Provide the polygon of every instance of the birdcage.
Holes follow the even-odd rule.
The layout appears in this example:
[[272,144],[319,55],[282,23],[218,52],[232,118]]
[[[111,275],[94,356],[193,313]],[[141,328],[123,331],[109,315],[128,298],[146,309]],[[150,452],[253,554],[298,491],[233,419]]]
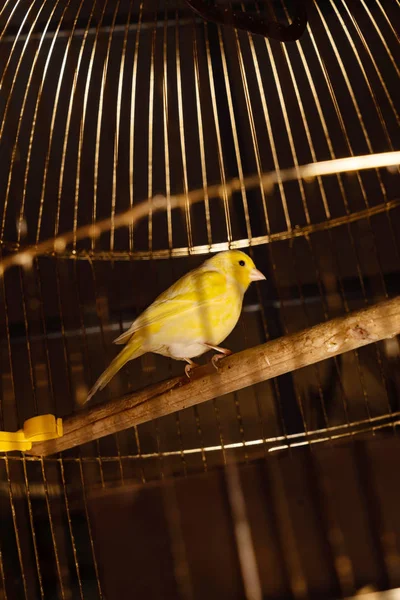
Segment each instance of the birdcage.
[[[400,196],[399,7],[398,0],[337,0],[245,2],[97,0],[3,0],[0,6],[1,297],[0,496],[0,599],[72,598],[228,598],[347,598],[357,593],[400,589],[399,378]],[[130,362],[84,407],[88,390],[117,353],[112,341],[169,285],[218,251],[244,249],[267,278],[247,291],[240,320],[225,344],[233,353],[215,370],[206,359],[189,381],[181,363],[152,353]]]

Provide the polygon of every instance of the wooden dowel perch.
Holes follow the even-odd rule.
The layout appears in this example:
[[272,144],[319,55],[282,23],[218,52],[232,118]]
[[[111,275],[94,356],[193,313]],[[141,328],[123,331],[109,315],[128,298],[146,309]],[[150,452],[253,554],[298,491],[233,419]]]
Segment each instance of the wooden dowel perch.
[[220,362],[218,372],[210,365],[198,368],[190,381],[184,376],[168,380],[102,405],[80,411],[64,420],[64,434],[61,438],[34,444],[30,454],[47,456],[56,453],[200,403],[208,401],[214,398],[278,376],[380,340],[392,337],[400,333],[400,301],[399,297],[342,317],[334,319],[302,331],[243,351],[228,357]]

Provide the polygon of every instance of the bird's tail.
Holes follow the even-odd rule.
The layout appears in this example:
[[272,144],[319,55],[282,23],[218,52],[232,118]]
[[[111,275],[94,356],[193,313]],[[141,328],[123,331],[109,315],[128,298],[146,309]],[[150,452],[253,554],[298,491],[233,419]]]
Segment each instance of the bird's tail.
[[137,338],[132,338],[131,342],[123,348],[121,352],[117,355],[101,375],[89,392],[86,400],[86,404],[91,399],[96,392],[103,389],[120,369],[129,361],[140,356],[144,353],[142,349],[142,342],[139,337]]

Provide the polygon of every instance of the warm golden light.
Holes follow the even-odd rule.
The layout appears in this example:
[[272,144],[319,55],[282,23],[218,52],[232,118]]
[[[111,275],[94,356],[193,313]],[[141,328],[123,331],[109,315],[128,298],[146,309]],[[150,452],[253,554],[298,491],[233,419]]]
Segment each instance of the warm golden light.
[[[296,180],[340,173],[387,167],[400,167],[400,151],[389,152],[330,160],[311,163],[297,167],[263,174],[260,180],[258,175],[245,178],[241,180],[234,179],[226,183],[225,188],[228,194],[238,190],[244,185],[246,190],[253,189],[260,186],[265,190],[271,191],[271,186],[279,182]],[[116,229],[125,226],[133,226],[140,220],[157,211],[166,211],[170,208],[186,208],[188,197],[191,203],[204,202],[204,189],[200,188],[189,193],[172,196],[168,199],[160,195],[146,200],[132,208],[116,216],[97,222],[96,229],[97,235],[110,230],[112,226]],[[34,246],[22,250],[25,258],[28,254],[31,258],[54,251],[55,238],[51,238]],[[70,243],[93,236],[93,225],[86,225],[62,236],[66,246]],[[13,265],[21,264],[20,252],[1,261],[0,262],[1,273]],[[209,199],[221,197],[221,184],[207,187]],[[226,244],[220,244],[212,250],[223,250]],[[204,246],[204,254],[210,250],[209,246]],[[236,243],[234,247],[242,247]],[[248,240],[246,246],[250,245]]]

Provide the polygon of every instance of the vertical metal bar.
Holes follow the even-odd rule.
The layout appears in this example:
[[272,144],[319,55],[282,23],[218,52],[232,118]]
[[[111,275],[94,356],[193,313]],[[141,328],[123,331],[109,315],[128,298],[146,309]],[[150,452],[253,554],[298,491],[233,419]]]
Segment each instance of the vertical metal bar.
[[[29,41],[30,36],[42,9],[44,8],[44,3],[43,3],[27,35],[27,37],[17,64],[14,71],[13,80],[8,95],[7,103],[6,104],[0,129],[0,139],[2,138],[4,126],[6,121],[6,118],[11,97],[19,71],[24,54]],[[14,51],[16,47],[21,33],[29,17],[31,11],[35,5],[36,0],[33,0],[29,7],[25,12],[23,19],[14,38],[14,41],[9,53],[0,81],[0,88],[3,89],[5,78],[9,67],[12,60]],[[6,24],[0,36],[0,42],[1,42],[8,26],[21,0],[17,0],[12,12],[10,14]]]
[[59,463],[60,469],[61,479],[63,487],[63,493],[66,512],[68,523],[68,528],[71,540],[71,544],[73,553],[75,568],[78,580],[79,594],[81,600],[84,600],[83,590],[78,559],[74,533],[73,532],[71,516],[68,495],[67,493],[63,459],[61,459]]
[[[141,29],[143,8],[144,0],[140,1],[138,20],[136,33],[133,66],[130,111],[130,125],[129,148],[129,197],[130,207],[132,208],[134,200],[134,160],[135,138],[135,118],[136,100],[137,78],[137,68],[139,52],[139,45]],[[132,252],[134,247],[133,226],[129,224],[129,251]]]
[[[80,0],[79,6],[77,10],[67,42],[59,75],[50,124],[49,135],[44,167],[39,209],[38,218],[36,229],[36,244],[40,242],[40,237],[47,181],[48,172],[56,118],[58,109],[61,90],[65,69],[78,19],[80,15],[84,0]],[[89,17],[81,47],[81,52],[83,52],[84,41],[88,31],[96,2],[94,0],[91,13]],[[60,198],[58,200],[57,214],[54,229],[56,236],[59,228]],[[77,67],[75,71],[74,78],[75,83],[78,74],[80,58],[78,58]],[[71,92],[70,103],[74,95],[74,84]],[[65,146],[63,153],[67,150]],[[69,108],[69,113],[72,108]]]
[[74,271],[74,289],[76,301],[78,309],[79,320],[80,330],[81,337],[83,341],[81,346],[84,359],[84,365],[86,365],[88,373],[88,379],[90,383],[93,379],[91,366],[89,358],[89,349],[86,330],[84,322],[83,311],[83,307],[81,299],[78,272],[79,265],[78,261],[74,261],[73,265]]
[[[95,227],[97,216],[97,198],[98,190],[99,168],[100,145],[101,137],[101,126],[103,114],[104,95],[107,78],[110,53],[116,20],[121,0],[117,0],[114,11],[107,44],[106,54],[103,65],[98,107],[95,148],[94,171],[94,183],[93,181],[94,197],[93,210],[92,217],[93,227]],[[114,221],[112,215],[113,208],[111,206],[111,220],[110,243],[110,251],[112,252],[114,248]],[[74,228],[77,222],[78,204],[79,197],[76,197],[76,220],[74,217]],[[112,206],[115,201],[115,197],[114,176],[113,178],[113,185]],[[118,137],[118,123],[116,122],[115,131]],[[114,148],[118,138],[114,137]],[[95,242],[92,237],[92,248]],[[84,126],[82,132],[82,139],[84,134]],[[107,2],[105,3],[104,8],[105,11]],[[96,40],[93,48],[96,46],[97,36]],[[93,59],[95,50],[93,49]],[[124,37],[126,37],[127,30]],[[114,158],[115,161],[115,153]]]
[[[46,3],[47,2],[43,1],[33,22],[26,36],[26,39],[20,54],[17,64],[14,69],[12,82],[9,90],[7,90],[7,98],[3,114],[3,117],[0,128],[0,139],[2,139],[7,116],[11,101],[21,65],[23,59],[33,30]],[[20,34],[29,16],[30,12],[34,6],[36,0],[33,1],[26,13],[16,36],[0,81],[0,89],[3,89],[4,85],[4,80],[9,66]],[[8,204],[8,194],[4,201],[2,221],[0,236],[1,240],[4,238],[4,234]],[[11,155],[10,172],[15,161],[16,151],[16,145]]]
[[200,155],[204,195],[205,215],[206,220],[207,240],[209,247],[212,243],[212,232],[210,210],[208,192],[207,172],[206,163],[206,150],[204,140],[203,114],[200,95],[201,89],[201,81],[200,77],[198,53],[197,30],[195,21],[193,16],[193,25],[192,29],[193,33],[193,60],[195,75],[196,108],[197,116],[199,141]]
[[119,141],[121,122],[121,111],[122,97],[123,81],[125,69],[126,50],[133,5],[133,0],[130,0],[129,5],[127,19],[124,34],[121,56],[119,76],[118,83],[117,96],[116,119],[114,139],[113,168],[112,198],[111,205],[111,222],[110,245],[110,252],[113,252],[114,248],[114,222],[116,205],[117,187],[117,173],[119,149]]
[[200,417],[198,409],[198,407],[194,407],[194,413],[196,425],[197,434],[200,442],[201,452],[201,457],[202,461],[203,469],[206,473],[208,470],[208,463],[206,453],[204,447],[204,442],[201,424]]
[[179,412],[178,412],[175,417],[176,427],[177,431],[177,435],[179,443],[180,454],[182,463],[183,473],[186,478],[187,475],[187,465],[186,458],[184,452],[183,442],[182,435],[182,429],[181,425]]
[[[38,415],[38,409],[36,389],[36,382],[33,365],[30,338],[30,330],[27,315],[25,296],[23,284],[23,280],[22,269],[19,269],[19,278],[24,322],[26,339],[26,347],[28,358],[30,380],[34,405],[35,414]],[[34,553],[38,579],[39,587],[41,598],[44,598],[43,584],[38,551],[36,540],[36,535],[31,500],[30,490],[25,457],[23,455],[22,460],[28,510],[32,539]]]
[[[105,348],[105,344],[104,331],[100,311],[98,306],[97,297],[98,299],[96,280],[95,271],[93,263],[91,259],[89,259],[89,263],[91,271],[92,276],[92,280],[95,298],[95,303],[97,316],[99,320],[100,330],[100,334],[101,336],[103,349]],[[100,445],[99,440],[96,440],[97,458],[101,480],[102,487],[106,486],[105,485],[103,466],[101,458]],[[85,331],[83,317],[81,316],[82,331]],[[86,343],[86,333],[84,333],[84,339]],[[80,308],[80,302],[79,305]]]
[[[8,204],[8,199],[10,190],[14,164],[17,151],[20,133],[27,100],[39,55],[49,27],[60,0],[56,0],[53,8],[46,22],[37,48],[34,55],[25,90],[18,119],[18,123],[14,143],[11,154],[11,161],[6,188],[5,203]],[[37,112],[40,101],[47,70],[56,38],[56,33],[48,53],[43,73],[41,85],[38,91],[35,108],[30,137],[24,178],[21,204],[19,218],[17,226],[17,243],[20,244],[22,227],[24,216],[26,196],[26,191],[30,162],[34,128],[36,120]],[[58,24],[58,30],[61,25],[61,19]],[[27,38],[26,44],[30,41]],[[63,14],[65,14],[66,7]]]
[[[154,76],[155,50],[157,31],[156,23],[157,19],[157,14],[155,10],[154,24],[152,32],[151,53],[150,61],[149,84],[149,97],[148,120],[148,167],[147,171],[148,185],[147,195],[150,200],[153,195],[153,143],[154,107]],[[153,248],[153,215],[151,206],[150,205],[148,217],[148,249],[151,257],[151,255]]]
[[[298,276],[298,270],[296,267],[297,260],[296,259],[296,253],[293,249],[293,245],[291,243],[291,253],[294,277],[297,282],[297,286],[306,320],[307,326],[311,326],[311,323],[303,293],[302,284]],[[321,380],[320,371],[318,365],[313,365],[313,369],[317,381],[318,391],[323,415],[324,427],[329,427],[329,422]],[[300,406],[305,432],[309,430],[303,408],[302,403]],[[313,250],[310,243],[311,254]],[[316,274],[318,277],[318,272]],[[323,302],[322,297],[321,300]]]
[[36,534],[33,516],[32,506],[31,501],[30,490],[25,457],[24,456],[22,462],[23,466],[24,478],[25,483],[27,504],[28,506],[29,521],[31,529],[32,540],[34,552],[38,580],[41,599],[45,597],[44,593],[42,576],[40,567],[40,563],[37,545],[36,538]]
[[134,435],[137,448],[137,452],[139,457],[140,463],[141,480],[143,484],[144,483],[146,482],[146,479],[144,471],[142,455],[141,449],[141,445],[138,431],[138,427],[135,425],[133,429],[134,429]]
[[[165,463],[164,458],[161,447],[161,441],[160,437],[159,424],[160,420],[158,419],[154,419],[153,423],[154,425],[157,448],[158,459],[160,472],[161,480],[165,480]],[[167,471],[169,471],[168,467],[168,463],[167,466]]]
[[[82,463],[81,451],[79,451],[79,456],[77,462],[79,466],[82,491],[86,520],[89,538],[94,569],[95,571],[99,597],[102,598],[102,593],[96,557],[89,515],[87,505],[85,485]],[[59,272],[57,268],[57,284],[59,307],[63,336],[65,357],[65,363],[68,375],[69,396],[72,404],[72,388],[70,378],[69,358],[66,346],[65,333],[64,318],[60,295],[60,287]],[[74,553],[76,564],[80,590],[83,592],[82,583],[80,577],[77,555],[74,547]],[[75,280],[75,293],[77,294],[78,304],[80,315],[81,326],[84,328],[82,315],[80,310],[81,306],[79,299],[78,289]],[[104,485],[103,471],[100,454],[99,452],[98,457],[102,483]],[[63,484],[65,483],[65,478],[63,464],[61,460]],[[68,500],[66,490],[64,496],[65,496],[66,506],[68,506]],[[70,531],[72,537],[72,521],[70,524]],[[99,449],[99,444],[97,440],[97,448]],[[68,517],[70,520],[69,511],[68,513]],[[92,267],[92,263],[90,260],[90,264]]]
[[168,32],[167,21],[167,14],[168,4],[166,1],[165,6],[163,36],[163,102],[163,122],[164,144],[165,170],[166,196],[168,205],[167,208],[167,225],[168,247],[171,251],[173,244],[172,218],[170,202],[171,190],[171,183],[170,178],[171,172],[169,150],[169,116],[168,93],[168,69],[167,52],[168,48],[167,43]]
[[216,399],[212,400],[215,417],[217,427],[220,441],[221,451],[224,465],[225,464],[227,464],[227,457],[225,448],[225,444],[222,431],[220,415],[220,411]]
[[[92,374],[89,357],[89,350],[87,336],[84,322],[82,302],[80,296],[80,289],[78,281],[77,264],[75,260],[74,267],[74,286],[78,309],[81,333],[83,340],[83,352],[88,366],[89,376],[89,381],[92,381]],[[99,440],[96,441],[97,455],[97,459],[102,487],[104,487],[104,479],[103,466],[101,458]],[[89,262],[92,274],[92,281],[94,281],[94,270],[92,261],[90,260]],[[102,338],[104,337],[101,320],[100,323],[100,327]],[[79,457],[79,462],[82,461],[81,451]],[[96,294],[94,298],[97,298]]]
[[238,175],[240,183],[240,188],[245,218],[247,237],[251,245],[252,235],[251,226],[248,208],[247,194],[243,179],[244,180],[241,153],[239,143],[238,133],[235,116],[229,77],[225,50],[220,26],[218,26],[218,38],[224,78],[225,89],[227,97],[231,127],[234,143],[235,155],[238,171]]
[[3,554],[0,545],[0,581],[1,585],[0,588],[0,592],[4,600],[8,600],[8,596],[7,595],[5,578],[3,562]]
[[[34,262],[35,267],[36,281],[39,293],[39,299],[41,318],[41,322],[43,331],[47,373],[49,384],[49,389],[51,398],[55,413],[57,415],[57,403],[55,397],[48,344],[46,321],[44,311],[44,307],[39,262],[37,258]],[[40,458],[41,469],[44,487],[45,498],[48,515],[52,541],[55,557],[57,574],[60,588],[61,597],[64,600],[65,595],[58,550],[56,540],[54,526],[51,511],[50,501],[43,457]]]
[[[1,17],[3,13],[6,9],[8,5],[11,1],[12,0],[5,0],[3,7],[0,10],[0,17]],[[12,10],[16,10],[15,9],[18,4],[18,1],[15,6],[14,4],[14,9]],[[4,27],[3,32],[3,34],[6,28],[7,27]]]
[[215,130],[218,150],[218,158],[221,181],[221,197],[223,202],[226,226],[226,235],[228,246],[232,240],[232,229],[228,196],[226,188],[226,171],[225,167],[221,133],[217,103],[212,56],[210,47],[207,24],[204,24],[205,45],[207,60],[208,73],[211,97]]
[[[105,338],[104,329],[103,318],[97,301],[98,297],[98,290],[96,272],[92,260],[89,261],[91,269],[93,286],[96,302],[96,310],[100,328],[100,332],[102,343],[103,350],[106,355],[107,346]],[[124,478],[118,439],[118,434],[114,435],[118,455],[119,459],[119,463],[121,478],[122,483]],[[101,459],[101,453],[99,440],[97,440],[96,443],[101,474],[102,485],[104,486],[104,480],[103,467]],[[83,318],[81,316],[81,322],[84,329]],[[85,337],[86,340],[86,334]]]
[[[37,416],[38,413],[38,407],[36,389],[36,379],[34,374],[34,370],[31,350],[30,335],[30,329],[28,321],[23,281],[22,269],[19,269],[19,280],[21,295],[22,310],[25,330],[26,347],[28,359],[29,374],[32,393],[33,404],[34,406],[34,411]],[[28,268],[31,269],[33,265],[29,265]]]
[[[92,80],[93,65],[98,42],[99,33],[108,3],[108,0],[104,0],[104,2],[97,25],[94,39],[85,81],[84,97],[79,130],[77,161],[77,170],[75,182],[74,214],[73,221],[73,228],[74,234],[76,234],[78,215],[80,184],[82,150],[86,121],[89,90]],[[61,198],[67,146],[69,136],[70,124],[80,66],[87,37],[87,28],[81,44],[77,67],[74,74],[74,78],[70,100],[65,134],[59,185],[58,200],[58,216],[61,205]],[[92,219],[94,224],[96,218],[97,198],[97,185],[98,141],[98,137],[96,137],[95,155],[93,199]],[[90,17],[91,22],[96,4],[96,0],[93,2],[92,11]],[[95,231],[91,239],[93,249],[95,241]],[[76,251],[76,238],[74,238],[73,245],[73,251]],[[100,114],[100,108],[99,106],[98,119]],[[97,129],[97,136],[99,134]],[[99,126],[99,120],[97,125]]]
[[243,448],[244,457],[246,464],[248,461],[248,454],[245,442],[246,442],[246,438],[244,428],[243,420],[237,391],[233,393],[235,406],[236,418],[237,422],[240,436]]
[[[400,70],[396,62],[382,33],[380,29],[377,24],[377,23],[368,7],[365,2],[365,0],[361,0],[361,3],[369,17],[372,23],[375,30],[378,35],[387,54],[390,60],[392,65],[396,72],[398,77],[400,78]],[[390,27],[391,27],[393,31],[393,25],[389,22]],[[376,3],[379,5],[379,2]],[[373,59],[373,54],[372,57]]]
[[[6,453],[4,457],[9,494],[10,506],[15,536],[16,543],[22,582],[24,590],[24,594],[26,599],[28,598],[28,593],[26,580],[23,561],[18,528],[12,488],[12,484],[10,475],[8,455]],[[14,370],[12,362],[11,343],[9,325],[8,306],[5,288],[4,274],[1,278],[1,284],[3,300],[5,325],[6,333],[8,355],[10,371],[12,392],[15,402],[18,423],[20,421],[17,399],[15,393],[15,387]]]
[[51,512],[51,508],[48,487],[43,457],[40,458],[42,476],[44,487],[46,506],[49,518],[49,523],[53,547],[55,555],[56,566],[57,574],[59,585],[59,591],[62,599],[65,600],[65,594],[62,575],[57,544],[56,539],[54,525],[53,520]]
[[[135,134],[135,119],[136,97],[137,75],[137,70],[139,51],[139,46],[142,20],[143,6],[143,0],[140,0],[139,9],[137,20],[137,24],[133,62],[130,107],[129,142],[129,203],[131,208],[133,206],[134,196],[134,170],[133,166],[134,162]],[[146,482],[141,454],[141,448],[138,430],[137,426],[134,426],[134,436],[140,463],[140,470],[142,483]],[[133,226],[129,224],[129,251],[132,252],[134,248]],[[131,265],[133,264],[131,260]]]
[[[68,395],[72,400],[72,388],[70,378],[70,373],[68,352],[67,348],[65,330],[64,317],[61,299],[61,294],[60,279],[58,259],[56,257],[55,262],[57,298],[58,310],[60,317],[60,322],[63,345],[64,364],[68,389]],[[83,594],[83,590],[77,553],[74,533],[73,532],[68,495],[67,493],[65,476],[64,465],[62,457],[59,462],[61,478],[63,487],[63,493],[66,512],[68,522],[68,526],[74,558],[75,568],[78,580],[79,591],[81,600],[84,600]]]
[[85,482],[81,457],[80,456],[79,462],[79,466],[81,482],[83,498],[85,515],[87,524],[88,531],[94,568],[96,577],[97,588],[100,600],[102,600],[103,596],[102,591],[100,580],[100,576],[96,558],[95,554],[95,550],[89,513],[87,504],[87,500]]
[[[260,396],[257,384],[253,388],[254,393],[257,412],[257,416],[260,428],[260,434],[262,441],[263,439],[263,444],[264,458],[266,458],[267,454],[266,436],[265,431],[265,427],[264,420],[262,416]],[[249,347],[248,338],[246,331],[246,327],[244,325],[243,320],[240,320],[241,327],[246,348]],[[260,299],[259,304],[261,308],[262,304]],[[262,309],[260,312],[263,313]]]
[[[384,117],[371,84],[366,73],[360,54],[357,49],[354,41],[335,3],[330,0],[330,3],[348,41],[362,74],[370,95],[372,99],[385,137],[390,149],[393,150],[393,146],[389,135]],[[388,91],[375,60],[356,21],[347,6],[345,0],[341,0],[342,3],[358,35],[366,52],[374,67],[386,96],[398,123],[400,123],[398,114],[395,108],[391,97]]]
[[[393,102],[393,100],[388,90],[384,79],[381,73],[376,61],[358,24],[348,7],[345,0],[342,0],[343,5],[361,41],[365,51],[369,58],[374,68],[386,97],[389,103],[398,124],[400,124],[399,116]],[[352,47],[354,53],[372,97],[383,128],[384,130],[385,136],[391,149],[393,148],[383,115],[376,98],[372,87],[369,81],[359,55],[356,49],[353,41],[336,6],[333,5],[338,18],[343,28],[343,30]],[[393,62],[393,58],[382,35],[379,36],[383,42],[384,46]],[[365,6],[364,7],[371,18],[371,21],[376,25],[371,14]],[[400,71],[394,62],[395,68],[399,77],[400,77]],[[378,34],[380,33],[378,29]]]
[[[399,41],[400,38],[391,21],[384,10],[380,0],[376,0],[377,5],[380,9],[384,18],[391,29],[397,41]],[[398,0],[395,0],[397,3],[398,5]]]
[[185,213],[187,240],[189,254],[193,246],[193,239],[191,219],[190,208],[190,201],[188,195],[189,188],[188,184],[187,163],[185,133],[185,127],[183,105],[182,82],[179,36],[179,16],[178,9],[176,9],[175,42],[176,63],[177,81],[177,90],[178,112],[179,128],[181,152],[183,177],[183,189],[186,197],[185,208]]
[[21,573],[21,577],[24,591],[24,595],[27,600],[29,597],[25,572],[23,561],[20,539],[18,528],[17,519],[14,501],[11,478],[10,476],[9,461],[6,453],[4,459],[5,464],[7,479],[11,512],[16,542],[18,556]]

